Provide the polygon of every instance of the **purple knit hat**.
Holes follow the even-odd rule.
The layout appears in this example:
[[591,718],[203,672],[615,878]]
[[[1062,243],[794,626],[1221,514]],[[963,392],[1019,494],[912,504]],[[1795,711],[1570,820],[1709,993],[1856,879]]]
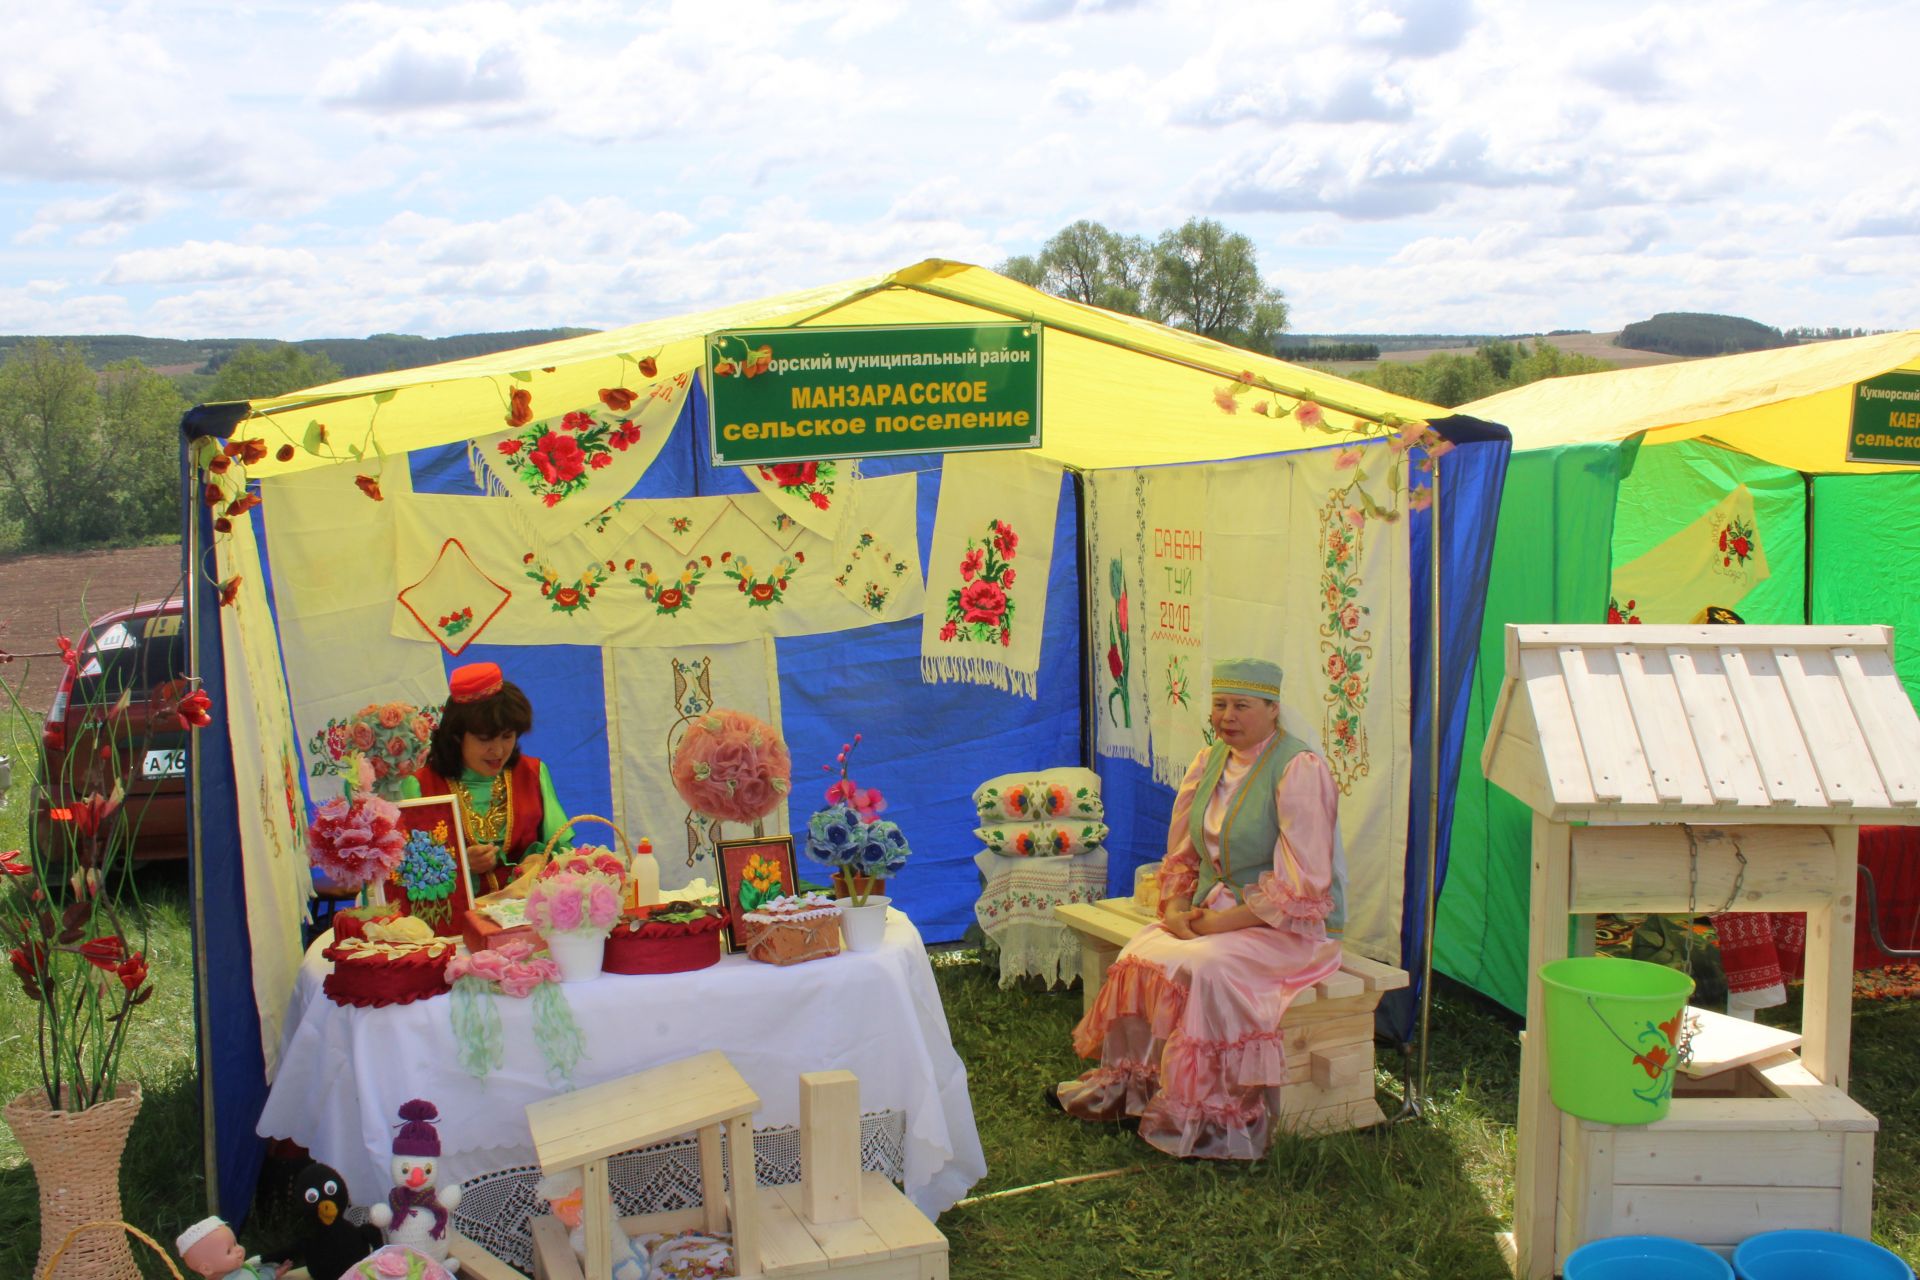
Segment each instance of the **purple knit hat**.
[[438,1119],[438,1112],[434,1104],[426,1100],[414,1099],[403,1104],[398,1111],[403,1122],[392,1144],[392,1151],[395,1156],[438,1157],[442,1154],[439,1136],[432,1122]]

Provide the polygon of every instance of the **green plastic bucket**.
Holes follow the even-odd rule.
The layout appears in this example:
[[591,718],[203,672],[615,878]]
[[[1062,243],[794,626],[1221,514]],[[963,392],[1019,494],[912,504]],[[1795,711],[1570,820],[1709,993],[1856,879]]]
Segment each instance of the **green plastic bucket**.
[[1583,1119],[1614,1124],[1647,1124],[1665,1117],[1670,1106],[1682,1016],[1695,984],[1690,976],[1657,964],[1607,957],[1576,957],[1543,964],[1538,975],[1543,985],[1548,1076],[1552,1100],[1560,1110]]

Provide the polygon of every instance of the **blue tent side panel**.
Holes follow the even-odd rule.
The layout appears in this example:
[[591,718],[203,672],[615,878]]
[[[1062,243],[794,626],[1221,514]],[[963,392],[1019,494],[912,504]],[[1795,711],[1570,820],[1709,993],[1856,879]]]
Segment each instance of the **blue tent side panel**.
[[[201,822],[189,825],[194,944],[199,963],[196,1010],[203,1095],[210,1105],[204,1118],[212,1166],[207,1171],[213,1210],[236,1224],[248,1215],[266,1146],[254,1131],[267,1095],[261,1028],[255,1003],[231,746],[225,733],[211,730],[195,734],[198,751],[189,785],[199,792]],[[188,630],[194,646],[195,671],[216,708],[228,705],[217,592],[207,587],[214,580],[211,509],[190,498],[182,503],[188,520],[196,521],[203,562],[185,567],[201,584]],[[192,494],[194,482],[186,452],[195,425],[190,414],[183,446],[181,480],[183,493]],[[183,527],[183,547],[193,544]]]
[[[1064,475],[1050,566],[1036,700],[972,684],[921,684],[919,618],[838,633],[780,638],[776,641],[783,730],[793,757],[794,789],[791,805],[801,878],[824,883],[828,872],[805,858],[803,826],[833,775],[821,770],[858,731],[864,737],[851,759],[851,776],[863,787],[878,787],[891,801],[884,817],[899,822],[914,852],[905,872],[888,884],[888,892],[930,943],[957,940],[971,923],[980,883],[972,858],[981,849],[970,794],[981,782],[999,773],[1072,764],[1081,758],[1079,534],[1073,475]],[[918,523],[926,565],[941,476],[937,469],[918,472]]]
[[1438,707],[1440,738],[1437,839],[1434,855],[1434,885],[1428,886],[1429,797],[1432,774],[1431,746],[1436,707],[1432,692],[1433,518],[1417,512],[1410,527],[1411,595],[1416,603],[1409,649],[1413,680],[1410,739],[1413,745],[1402,937],[1403,965],[1410,971],[1410,986],[1384,996],[1377,1017],[1380,1027],[1405,1044],[1415,1032],[1424,978],[1418,963],[1425,941],[1424,903],[1445,881],[1469,697],[1477,658],[1498,507],[1511,450],[1511,436],[1504,427],[1457,415],[1432,424],[1456,447],[1439,462],[1440,685]]

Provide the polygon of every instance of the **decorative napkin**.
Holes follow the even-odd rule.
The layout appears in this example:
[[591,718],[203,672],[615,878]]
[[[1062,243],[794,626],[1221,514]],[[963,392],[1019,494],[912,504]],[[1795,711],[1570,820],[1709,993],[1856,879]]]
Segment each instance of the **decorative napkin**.
[[1091,634],[1095,651],[1092,659],[1095,673],[1095,751],[1144,765],[1151,761],[1147,700],[1150,686],[1145,671],[1145,566],[1148,530],[1145,507],[1147,471],[1130,469],[1092,471],[1086,480]]
[[457,537],[448,537],[426,576],[399,592],[399,601],[420,625],[449,655],[456,656],[473,643],[511,598],[511,591],[482,572]]

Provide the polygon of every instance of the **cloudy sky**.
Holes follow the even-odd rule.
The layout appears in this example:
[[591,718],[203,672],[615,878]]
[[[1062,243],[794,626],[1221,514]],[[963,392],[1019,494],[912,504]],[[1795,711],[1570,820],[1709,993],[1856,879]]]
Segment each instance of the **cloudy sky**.
[[301,3],[294,0],[7,0],[10,55],[0,63],[0,332],[301,337],[615,325],[907,265],[929,255],[992,265],[1081,217],[1149,236],[1199,214],[1251,235],[1300,332],[1512,332],[1617,326],[1663,309],[1730,311],[1777,325],[1920,326],[1920,114],[1914,93],[1920,7],[1910,2],[1648,4],[1567,0],[554,0],[550,3]]

